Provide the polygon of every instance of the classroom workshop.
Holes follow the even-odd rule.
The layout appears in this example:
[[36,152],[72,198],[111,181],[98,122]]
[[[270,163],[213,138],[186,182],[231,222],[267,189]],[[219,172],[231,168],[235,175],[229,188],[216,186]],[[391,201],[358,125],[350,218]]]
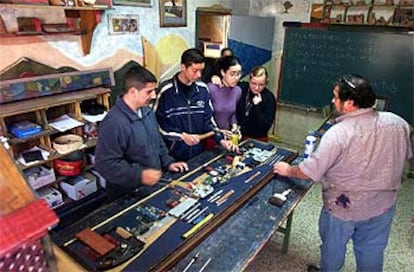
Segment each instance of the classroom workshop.
[[0,0],[0,272],[151,271],[198,272],[317,272],[377,272],[414,271],[414,30],[414,0]]

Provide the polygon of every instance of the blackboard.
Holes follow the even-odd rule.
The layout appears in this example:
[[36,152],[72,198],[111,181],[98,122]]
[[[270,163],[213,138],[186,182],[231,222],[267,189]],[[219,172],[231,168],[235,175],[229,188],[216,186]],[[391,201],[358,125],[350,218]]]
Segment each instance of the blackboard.
[[414,35],[409,34],[338,31],[299,27],[286,27],[280,82],[280,101],[289,103],[309,106],[319,108],[331,104],[333,83],[342,73],[354,73],[365,77],[371,82],[377,95],[386,97],[388,101],[388,110],[396,113],[412,124],[414,123],[414,111],[413,100],[414,86],[413,55]]

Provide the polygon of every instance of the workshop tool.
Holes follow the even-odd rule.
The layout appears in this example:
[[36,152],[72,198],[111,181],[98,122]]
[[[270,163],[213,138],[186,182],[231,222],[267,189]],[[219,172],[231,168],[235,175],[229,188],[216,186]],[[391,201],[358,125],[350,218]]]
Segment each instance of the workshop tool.
[[219,203],[221,203],[227,200],[231,195],[235,193],[236,192],[232,189],[231,189],[218,199],[216,202],[217,205],[222,205]]
[[200,269],[199,272],[205,271],[204,270],[211,261],[213,259],[210,257],[203,265]]
[[[217,198],[218,199],[220,194],[224,192],[223,191],[222,189],[218,191],[213,194],[207,201],[210,202],[214,202]],[[215,200],[213,200],[214,198]]]
[[183,272],[189,271],[188,270],[195,262],[198,258],[199,256],[199,252],[197,252],[190,261],[184,269]]
[[205,218],[195,225],[188,231],[182,235],[182,238],[186,239],[194,233],[205,224],[211,219],[212,219],[214,215],[213,213],[209,213]]
[[199,137],[198,137],[200,141],[201,141],[213,136],[215,133],[214,131],[212,131],[199,135]]
[[269,198],[269,203],[276,206],[282,206],[285,201],[287,200],[287,196],[291,193],[292,189],[288,189],[281,193],[276,193],[272,195],[273,196]]
[[191,217],[189,218],[187,222],[190,223],[191,223],[197,218],[203,214],[209,207],[207,206],[201,210]]
[[179,218],[184,220],[184,218],[185,218],[191,214],[197,209],[198,209],[201,204],[199,201],[198,203],[197,203],[184,213],[180,216],[181,217]]
[[248,183],[258,176],[259,175],[261,174],[261,171],[259,171],[257,172],[244,181],[244,183]]

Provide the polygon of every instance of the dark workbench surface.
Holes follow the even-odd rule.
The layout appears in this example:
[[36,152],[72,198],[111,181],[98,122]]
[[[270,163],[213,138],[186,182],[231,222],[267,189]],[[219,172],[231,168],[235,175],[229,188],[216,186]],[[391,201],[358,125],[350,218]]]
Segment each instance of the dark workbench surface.
[[[303,181],[276,177],[270,182],[242,208],[230,218],[212,234],[184,258],[174,267],[173,271],[183,271],[194,256],[198,253],[198,258],[187,271],[200,271],[210,257],[211,261],[205,266],[205,271],[240,271],[246,268],[252,259],[258,254],[261,249],[277,230],[287,219],[312,185],[310,181]],[[293,190],[288,197],[287,201],[280,207],[274,206],[268,203],[269,197],[276,192],[282,192],[291,187]],[[303,157],[298,157],[293,164],[299,163]]]

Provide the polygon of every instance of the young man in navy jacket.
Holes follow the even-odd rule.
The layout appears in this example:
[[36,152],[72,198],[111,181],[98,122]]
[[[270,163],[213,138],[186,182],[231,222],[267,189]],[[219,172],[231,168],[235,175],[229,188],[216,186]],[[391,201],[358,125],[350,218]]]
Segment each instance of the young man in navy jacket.
[[224,139],[222,133],[217,133],[218,129],[215,121],[213,117],[213,109],[211,103],[208,89],[205,83],[198,81],[201,77],[202,72],[204,68],[204,57],[200,51],[196,49],[188,49],[181,55],[181,71],[172,78],[162,83],[160,89],[154,109],[155,110],[161,133],[169,149],[170,155],[176,159],[185,161],[203,152],[204,148],[202,140],[207,133],[216,132],[213,136],[215,141],[220,144],[223,148],[234,151],[238,149],[232,142]]

